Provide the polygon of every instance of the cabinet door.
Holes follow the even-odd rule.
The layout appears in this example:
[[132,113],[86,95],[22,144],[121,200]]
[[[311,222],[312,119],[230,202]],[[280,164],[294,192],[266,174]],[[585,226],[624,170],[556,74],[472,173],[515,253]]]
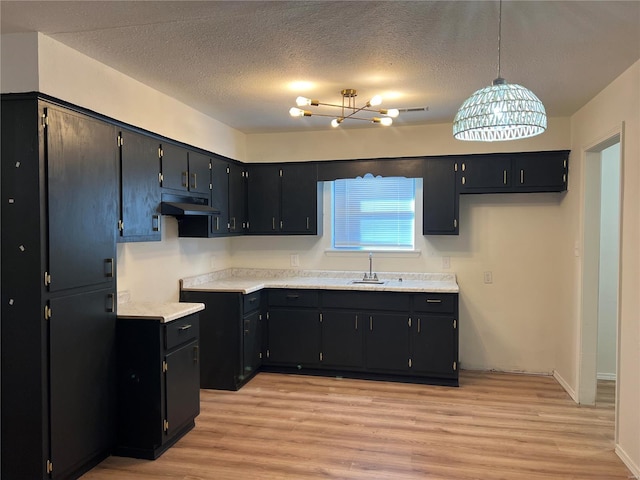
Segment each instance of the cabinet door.
[[115,127],[75,113],[47,107],[48,125],[46,129],[48,188],[48,210],[49,272],[51,276],[50,291],[58,291],[81,286],[113,283],[115,274],[115,247],[117,231],[118,203],[118,157]]
[[441,158],[425,159],[425,168],[423,180],[423,235],[458,234],[458,195],[456,191],[456,183],[455,160]]
[[199,371],[198,342],[195,340],[165,356],[164,360],[167,364],[167,370],[165,374],[166,418],[168,425],[165,438],[170,438],[183,427],[199,414]]
[[161,193],[159,181],[160,166],[159,151],[159,142],[153,138],[132,132],[125,131],[120,133],[122,140],[120,149],[121,195],[121,217],[123,224],[121,231],[121,241],[161,241],[159,204],[161,200]]
[[281,232],[286,233],[317,234],[318,189],[317,182],[317,166],[313,164],[298,164],[288,165],[281,165]]
[[188,189],[188,151],[180,147],[170,144],[161,144],[162,153],[161,166],[163,179],[162,183],[162,187],[186,192]]
[[510,156],[495,155],[491,156],[479,156],[460,161],[459,172],[459,191],[462,193],[489,193],[507,190],[511,187],[511,160]]
[[223,235],[228,233],[229,213],[229,177],[228,162],[214,158],[212,160],[211,181],[212,185],[211,198],[211,206],[219,210],[220,214],[211,218],[210,225],[210,231],[212,235]]
[[423,315],[415,319],[412,329],[412,371],[441,375],[455,375],[457,368],[457,322],[451,316]]
[[246,224],[246,186],[244,169],[242,165],[234,163],[229,163],[229,227],[229,233],[236,234],[242,234]]
[[364,367],[364,350],[363,333],[365,329],[368,317],[353,311],[324,311],[322,315],[322,365],[326,367],[339,367],[360,368]]
[[51,460],[55,467],[55,475],[61,478],[95,457],[110,450],[114,443],[115,435],[115,315],[113,307],[114,295],[111,290],[101,290],[93,292],[50,299],[51,316],[49,323],[50,436]]
[[390,314],[372,313],[366,315],[365,320],[368,324],[364,325],[367,330],[366,337],[366,367],[373,371],[408,371],[409,365],[409,320],[407,314]]
[[533,192],[538,191],[562,191],[566,190],[567,173],[567,154],[553,154],[545,153],[543,154],[521,154],[516,157],[514,161],[515,165],[516,184],[516,191],[520,192],[525,191]]
[[211,178],[211,159],[207,156],[194,152],[188,152],[188,190],[193,193],[197,193],[205,195],[209,197],[211,189],[210,190]]
[[243,321],[243,366],[240,379],[241,381],[253,374],[259,367],[261,363],[262,340],[261,313],[258,309],[244,316]]
[[247,190],[248,232],[262,234],[274,233],[280,230],[280,216],[279,212],[280,200],[280,187],[279,168],[274,165],[257,165],[253,164],[248,166]]
[[319,316],[316,310],[278,309],[273,309],[269,311],[268,324],[268,358],[270,363],[275,364],[298,365],[304,367],[317,366],[319,362],[320,346],[320,327]]

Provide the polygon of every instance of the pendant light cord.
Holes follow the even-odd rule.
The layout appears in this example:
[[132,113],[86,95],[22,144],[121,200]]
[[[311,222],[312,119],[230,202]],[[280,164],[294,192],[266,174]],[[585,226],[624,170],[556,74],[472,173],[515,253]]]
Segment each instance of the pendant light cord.
[[499,3],[499,20],[498,41],[498,65],[497,78],[501,78],[501,53],[500,49],[501,45],[501,28],[502,6],[502,0],[500,0]]

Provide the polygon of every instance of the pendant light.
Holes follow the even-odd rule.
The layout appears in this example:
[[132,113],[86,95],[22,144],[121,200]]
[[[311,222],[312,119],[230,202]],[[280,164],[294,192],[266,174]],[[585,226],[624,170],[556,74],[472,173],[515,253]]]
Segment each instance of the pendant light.
[[498,60],[498,74],[492,85],[478,90],[461,105],[455,117],[453,127],[453,134],[456,139],[461,140],[486,142],[512,140],[530,137],[543,133],[547,127],[546,111],[542,103],[535,94],[523,86],[515,84],[509,84],[501,77],[500,62],[501,32],[502,0],[499,2]]

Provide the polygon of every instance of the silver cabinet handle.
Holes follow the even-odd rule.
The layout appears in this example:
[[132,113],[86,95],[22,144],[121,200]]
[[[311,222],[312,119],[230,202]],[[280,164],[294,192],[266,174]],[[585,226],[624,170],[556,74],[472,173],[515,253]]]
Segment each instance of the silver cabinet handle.
[[507,183],[507,170],[503,170],[503,184],[506,185]]
[[355,315],[355,329],[357,332],[358,328],[358,315]]
[[104,273],[105,273],[105,277],[110,278],[114,277],[114,260],[113,258],[109,258],[104,260],[105,264],[105,268]]
[[236,229],[236,218],[234,217],[232,217],[231,220],[230,230],[235,231]]
[[197,173],[192,173],[191,175],[193,182],[193,183],[190,187],[190,188],[195,189],[197,188]]
[[157,232],[160,230],[160,215],[156,214],[152,216],[152,231]]
[[307,215],[306,220],[306,229],[309,230],[310,228],[310,219]]
[[191,324],[187,324],[182,326],[179,328],[179,330],[184,331],[189,329],[193,326]]
[[418,318],[417,331],[418,334],[420,334],[421,330],[421,320],[422,319]]
[[186,188],[188,187],[188,180],[187,182],[188,177],[188,173],[187,171],[183,171],[182,174],[181,179],[182,177],[181,184],[182,186]]
[[215,230],[218,231],[219,231],[219,217],[216,216],[215,219]]
[[112,292],[107,295],[107,302],[105,306],[105,311],[111,313],[115,311],[115,296]]
[[440,299],[427,299],[426,302],[429,303],[440,303],[443,301]]
[[371,331],[373,330],[372,325],[372,318],[371,316],[369,317],[370,323],[370,331]]
[[520,183],[523,184],[524,182],[524,171],[522,168],[520,171]]
[[272,217],[272,230],[275,230],[276,229],[275,224],[275,217]]

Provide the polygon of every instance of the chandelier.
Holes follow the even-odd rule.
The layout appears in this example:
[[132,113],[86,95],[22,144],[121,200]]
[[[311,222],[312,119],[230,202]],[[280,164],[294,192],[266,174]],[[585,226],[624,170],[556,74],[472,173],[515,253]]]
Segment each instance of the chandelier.
[[501,77],[500,58],[502,0],[500,0],[499,13],[498,46],[498,74],[491,86],[478,90],[461,105],[455,117],[453,125],[453,136],[459,140],[482,141],[486,142],[512,140],[530,137],[543,133],[547,127],[547,119],[544,106],[534,93],[522,86],[515,84],[509,84]]
[[[288,111],[292,117],[302,117],[315,116],[332,117],[331,126],[335,128],[339,126],[346,120],[360,120],[382,125],[389,126],[393,123],[393,119],[399,115],[399,109],[373,109],[370,107],[376,107],[382,103],[382,96],[376,95],[360,107],[356,107],[355,97],[358,95],[356,89],[341,89],[342,101],[341,105],[321,102],[317,100],[299,96],[296,100],[297,107],[293,107]],[[306,106],[320,106],[340,109],[339,113],[330,114],[322,113],[317,113],[299,108]],[[368,113],[374,113],[382,116],[360,116]]]

